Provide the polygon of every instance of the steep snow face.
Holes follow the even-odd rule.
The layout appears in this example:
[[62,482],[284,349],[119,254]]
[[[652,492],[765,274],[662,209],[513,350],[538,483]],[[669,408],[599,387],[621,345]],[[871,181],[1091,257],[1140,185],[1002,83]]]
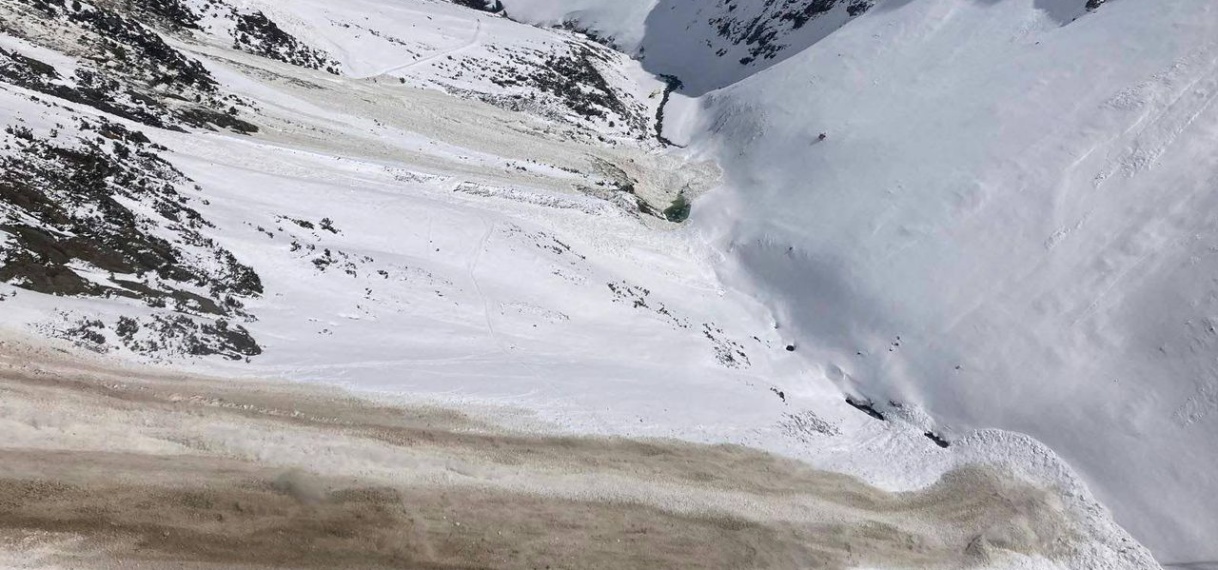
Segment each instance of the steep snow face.
[[620,49],[633,54],[653,73],[677,76],[683,81],[683,93],[696,96],[733,83],[769,67],[815,43],[871,8],[875,0],[769,0],[765,1],[723,0],[696,2],[685,0],[634,0],[608,3],[603,0],[578,0],[570,3],[547,0],[508,0],[505,4],[509,14],[515,19],[546,25],[570,24],[604,38]]
[[874,0],[774,0],[763,2],[736,0],[718,0],[714,2],[686,2],[679,0],[664,0],[648,16],[645,25],[647,31],[640,49],[640,58],[651,71],[679,75],[684,85],[684,92],[695,96],[733,83],[769,67],[821,40],[870,8]]
[[695,222],[730,255],[722,273],[745,288],[754,287],[778,311],[781,328],[799,339],[813,368],[847,392],[879,402],[895,402],[909,419],[956,434],[984,425],[1028,433],[1050,445],[1083,472],[1121,522],[1168,562],[1218,559],[1218,455],[1212,442],[1218,433],[1218,314],[1217,259],[1218,177],[1218,7],[1208,2],[1112,2],[1085,16],[1082,2],[945,0],[883,3],[797,56],[707,99],[706,123],[730,180],[723,191],[695,205]]
[[[727,189],[698,203],[694,220],[728,256],[721,273],[747,290],[756,290],[779,312],[781,329],[800,338],[816,375],[915,423],[961,434],[976,426],[997,426],[1035,435],[1083,469],[1124,522],[1168,560],[1213,560],[1215,479],[1218,456],[1207,443],[1218,428],[1218,370],[1209,354],[1215,342],[1212,273],[1214,156],[1216,61],[1214,8],[1198,2],[1146,3],[1069,0],[826,2],[655,2],[642,20],[628,18],[649,3],[561,11],[541,0],[507,0],[526,16],[578,20],[580,26],[623,41],[652,72],[677,75],[686,84],[664,128],[687,142],[708,134],[730,178]],[[700,118],[685,96],[706,94]]]
[[645,21],[660,0],[568,0],[559,2],[554,0],[509,0],[504,5],[508,15],[514,20],[544,26],[558,26],[573,24],[600,37],[610,40],[618,48],[628,53],[636,53],[644,38],[645,32]]

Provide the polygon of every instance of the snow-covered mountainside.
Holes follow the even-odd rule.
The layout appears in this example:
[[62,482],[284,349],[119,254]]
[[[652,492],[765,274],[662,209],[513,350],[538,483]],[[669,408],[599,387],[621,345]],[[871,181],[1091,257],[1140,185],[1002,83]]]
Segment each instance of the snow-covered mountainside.
[[[1085,2],[1081,0],[883,1],[821,39],[820,32],[774,44],[819,40],[806,49],[782,51],[786,60],[762,72],[728,69],[708,77],[704,52],[739,49],[730,38],[658,57],[649,46],[644,61],[696,88],[728,86],[703,98],[692,128],[728,173],[724,189],[695,204],[694,223],[727,254],[719,272],[740,288],[757,292],[807,360],[809,385],[826,380],[890,413],[950,435],[987,425],[1032,434],[1077,467],[1121,522],[1169,563],[1218,560],[1218,449],[1218,367],[1214,358],[1214,236],[1218,78],[1218,8],[1207,2]],[[651,22],[686,18],[659,6],[646,20],[641,46],[653,35],[684,43],[688,36],[649,27]],[[684,3],[721,18],[708,3]]]
[[624,0],[618,3],[599,0],[575,0],[571,2],[555,2],[551,0],[511,0],[504,5],[511,17],[543,25],[564,25],[587,31],[603,41],[637,57],[649,71],[664,75],[680,74],[685,95],[698,95],[728,85],[779,62],[824,38],[873,6],[876,0],[717,0],[702,2],[679,0]]
[[[839,566],[898,567],[926,552],[993,568],[1154,568],[1143,539],[1168,560],[1205,560],[1212,503],[1197,495],[1218,455],[1204,450],[1214,388],[1207,388],[1205,183],[1210,169],[1213,10],[1182,0],[1152,7],[1124,0],[1094,10],[1081,1],[637,0],[461,0],[7,0],[0,8],[0,325],[58,340],[109,358],[228,376],[279,378],[343,386],[394,401],[461,408],[522,430],[680,439],[762,447],[894,492],[925,488],[961,465],[988,464],[1045,492],[996,499],[1017,515],[995,524],[972,503],[918,503],[926,512],[964,522],[946,529],[915,508],[914,533],[895,532],[867,509],[842,508],[852,533],[883,535],[876,553],[846,555]],[[0,429],[36,438],[39,421],[0,404]],[[167,430],[157,448],[190,453],[190,435]],[[850,554],[850,536],[824,538]],[[1130,537],[1100,504],[1114,507]]]
[[1206,2],[1115,2],[1065,27],[1048,13],[1019,2],[915,2],[862,19],[793,61],[713,99],[711,114],[734,190],[706,209],[734,261],[779,309],[780,321],[812,349],[807,354],[843,389],[879,402],[894,401],[918,408],[921,422],[949,432],[987,425],[1027,433],[1050,445],[1083,472],[1123,523],[1168,561],[1213,560],[1218,553],[1218,449],[1218,367],[1214,358],[1214,236],[1218,78],[1218,10]]

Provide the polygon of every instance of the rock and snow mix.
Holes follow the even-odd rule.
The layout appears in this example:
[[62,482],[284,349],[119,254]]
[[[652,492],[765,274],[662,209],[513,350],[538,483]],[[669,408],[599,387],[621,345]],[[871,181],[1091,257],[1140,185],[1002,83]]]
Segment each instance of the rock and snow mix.
[[1214,9],[1184,0],[1163,3],[1046,1],[837,1],[515,0],[476,6],[426,0],[163,0],[129,1],[16,0],[0,5],[0,169],[0,313],[4,325],[69,339],[95,352],[228,374],[323,382],[451,406],[520,408],[515,422],[536,429],[741,443],[783,453],[899,491],[927,485],[953,467],[978,462],[1000,465],[1058,492],[1077,524],[1076,539],[1050,559],[1011,553],[991,560],[1014,567],[1153,568],[1149,554],[1112,522],[1088,489],[1163,557],[1205,560],[1211,510],[1190,471],[1218,467],[1218,454],[1201,451],[1215,417],[1207,256],[1215,82]]

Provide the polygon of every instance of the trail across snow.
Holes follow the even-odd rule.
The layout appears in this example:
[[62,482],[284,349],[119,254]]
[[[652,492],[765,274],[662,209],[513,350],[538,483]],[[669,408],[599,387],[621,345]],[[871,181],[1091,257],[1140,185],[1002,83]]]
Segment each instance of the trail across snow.
[[362,77],[366,79],[372,77],[400,72],[404,71],[436,61],[442,58],[463,52],[480,45],[480,40],[482,32],[482,19],[477,19],[475,28],[471,38],[466,44],[458,47],[438,52],[408,63],[383,70],[377,73]]

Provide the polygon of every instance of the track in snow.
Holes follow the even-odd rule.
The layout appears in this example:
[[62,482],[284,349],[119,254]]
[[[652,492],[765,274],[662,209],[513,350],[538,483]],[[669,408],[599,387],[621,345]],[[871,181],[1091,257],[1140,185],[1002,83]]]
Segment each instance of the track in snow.
[[389,68],[369,76],[361,78],[363,79],[389,74],[413,68],[417,66],[432,62],[444,57],[462,52],[472,48],[480,44],[482,29],[482,20],[478,19],[473,36],[466,44],[458,47],[436,53],[406,64]]

